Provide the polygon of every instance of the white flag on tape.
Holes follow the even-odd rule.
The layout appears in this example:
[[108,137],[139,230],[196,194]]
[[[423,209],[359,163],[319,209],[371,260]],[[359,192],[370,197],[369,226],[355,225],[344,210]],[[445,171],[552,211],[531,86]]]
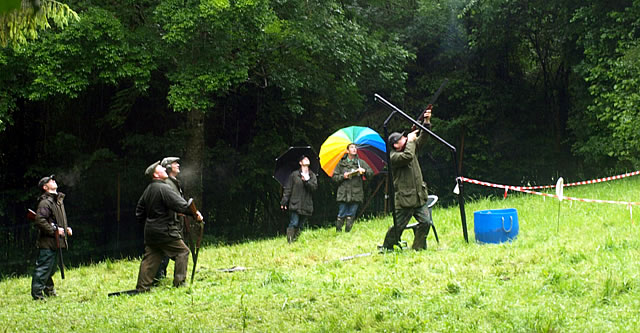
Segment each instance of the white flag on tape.
[[560,177],[557,182],[556,185],[556,189],[555,187],[557,198],[558,196],[559,201],[561,201],[564,199],[563,192],[563,184],[564,182],[562,177]]

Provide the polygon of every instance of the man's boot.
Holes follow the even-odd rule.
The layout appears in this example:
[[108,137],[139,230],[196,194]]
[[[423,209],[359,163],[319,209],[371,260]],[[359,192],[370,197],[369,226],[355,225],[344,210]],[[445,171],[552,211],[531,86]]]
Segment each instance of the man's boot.
[[297,240],[300,234],[301,233],[300,228],[294,228],[294,230],[292,242],[298,241]]
[[350,232],[352,228],[354,223],[355,223],[355,217],[353,216],[347,216],[346,219],[345,232]]
[[412,245],[412,249],[415,250],[425,250],[427,247],[426,239],[430,229],[430,224],[423,223],[419,223],[414,229],[414,241]]
[[336,231],[338,232],[342,232],[342,228],[344,224],[344,218],[342,217],[337,217],[336,224]]
[[287,228],[287,239],[288,243],[292,243],[294,241],[295,229],[291,227]]

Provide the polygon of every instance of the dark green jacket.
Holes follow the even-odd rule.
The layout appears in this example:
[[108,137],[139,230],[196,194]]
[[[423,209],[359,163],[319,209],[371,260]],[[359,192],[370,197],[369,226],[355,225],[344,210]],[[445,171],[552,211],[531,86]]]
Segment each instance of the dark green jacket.
[[283,196],[281,202],[281,206],[288,205],[288,210],[296,212],[301,215],[311,216],[313,212],[313,205],[312,192],[317,189],[317,177],[310,169],[309,173],[311,178],[307,181],[302,181],[301,170],[294,170],[289,177],[286,186],[284,187]]
[[418,161],[417,152],[429,134],[423,133],[417,137],[417,141],[407,142],[404,151],[397,152],[391,145],[390,150],[391,168],[393,176],[395,209],[420,207],[427,202],[427,186],[423,179],[422,172]]
[[136,209],[136,218],[139,223],[144,223],[144,238],[145,244],[159,244],[177,239],[181,239],[180,228],[174,217],[174,212],[190,214],[187,202],[181,196],[162,180],[154,179],[146,188],[139,200]]
[[[36,212],[35,223],[38,230],[38,237],[36,245],[39,248],[55,250],[57,249],[56,235],[58,227],[66,229],[67,225],[67,219],[63,201],[66,194],[62,193],[53,194],[45,191],[38,199],[38,206]],[[63,236],[59,241],[61,249],[67,247],[66,239]]]
[[[337,202],[363,202],[364,198],[363,183],[363,178],[369,178],[373,176],[373,172],[369,166],[363,161],[356,156],[353,160],[348,159],[348,154],[346,154],[340,161],[334,170],[334,173],[332,179],[339,184],[337,192]],[[355,175],[348,179],[344,179],[344,173],[357,169],[360,166],[366,170],[364,177],[359,175]]]
[[[184,199],[184,193],[183,191],[181,182],[176,178],[175,177],[169,176],[165,181],[165,182]],[[179,215],[179,214],[174,212],[174,218],[179,225],[182,225],[182,220]],[[182,227],[179,228],[182,229]]]

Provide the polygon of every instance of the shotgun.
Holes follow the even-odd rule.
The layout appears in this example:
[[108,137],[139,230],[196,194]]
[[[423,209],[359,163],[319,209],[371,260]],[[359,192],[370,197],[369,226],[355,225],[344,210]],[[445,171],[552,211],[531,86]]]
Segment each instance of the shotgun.
[[[200,224],[200,229],[198,238],[196,242],[195,249],[195,251],[192,251],[193,261],[193,266],[191,278],[191,284],[193,284],[199,252],[202,239],[205,221],[203,219]],[[190,200],[189,208],[195,219],[198,215],[198,211],[193,200]]]
[[[419,111],[421,112],[417,115],[416,120],[419,124],[423,122],[424,114],[426,110],[431,110],[433,107],[433,105],[436,101],[446,85],[447,85],[449,80],[446,77],[438,89],[431,98],[425,110]],[[413,131],[417,128],[414,124],[411,129],[411,131]]]

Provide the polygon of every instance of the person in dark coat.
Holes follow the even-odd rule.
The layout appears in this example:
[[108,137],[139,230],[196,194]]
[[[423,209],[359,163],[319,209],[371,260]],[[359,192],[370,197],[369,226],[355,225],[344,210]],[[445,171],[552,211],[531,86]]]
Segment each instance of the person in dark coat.
[[345,226],[345,232],[350,232],[354,223],[359,204],[363,202],[364,198],[364,194],[363,183],[365,178],[373,176],[373,172],[369,166],[358,158],[356,144],[350,143],[347,147],[347,153],[339,162],[334,171],[332,179],[339,184],[337,192],[337,200],[339,208],[336,223],[336,230],[341,233],[343,225]]
[[310,162],[309,158],[303,155],[299,160],[300,169],[293,171],[290,175],[284,188],[283,195],[280,205],[281,209],[290,211],[290,222],[287,231],[287,241],[290,243],[295,242],[299,236],[301,227],[306,223],[313,212],[313,203],[312,194],[317,188],[317,178],[314,172],[309,168]]
[[[174,212],[186,214],[191,214],[189,207],[192,200],[186,201],[164,181],[169,177],[165,168],[157,161],[148,167],[144,173],[153,179],[141,196],[136,207],[136,218],[139,223],[144,223],[144,236],[145,252],[140,266],[136,290],[142,292],[150,289],[154,281],[154,277],[164,256],[175,259],[175,264],[173,285],[177,287],[183,285],[185,281],[189,255],[190,251],[183,241],[181,236],[179,227],[174,218]],[[202,221],[202,216],[198,210],[194,216],[198,221]]]
[[[397,132],[392,133],[387,140],[390,147],[390,161],[395,193],[394,197],[395,205],[395,224],[387,231],[382,247],[392,251],[395,245],[399,245],[402,234],[412,216],[416,218],[418,225],[414,230],[415,235],[412,249],[417,250],[426,249],[426,238],[432,223],[432,219],[427,203],[428,196],[426,184],[423,180],[422,172],[418,160],[417,152],[422,146],[428,135],[415,130],[406,136]],[[427,109],[424,114],[424,125],[430,130],[431,109]]]
[[[167,170],[168,178],[164,181],[184,199],[184,193],[181,182],[176,178],[180,172],[179,157],[166,157],[161,161],[161,165]],[[155,281],[159,281],[166,276],[166,272],[170,258],[166,256],[162,260],[155,277]],[[183,240],[185,239],[184,214],[174,213],[175,221],[179,226]]]
[[40,179],[38,186],[43,192],[38,199],[38,205],[36,210],[35,221],[38,231],[38,237],[36,245],[39,250],[34,272],[32,276],[31,293],[34,300],[41,300],[45,297],[53,296],[57,296],[52,277],[56,270],[57,260],[57,253],[58,247],[63,248],[68,248],[67,237],[72,235],[72,230],[67,224],[67,219],[63,201],[65,196],[64,193],[57,192],[58,186],[54,177],[56,176],[52,175]]

